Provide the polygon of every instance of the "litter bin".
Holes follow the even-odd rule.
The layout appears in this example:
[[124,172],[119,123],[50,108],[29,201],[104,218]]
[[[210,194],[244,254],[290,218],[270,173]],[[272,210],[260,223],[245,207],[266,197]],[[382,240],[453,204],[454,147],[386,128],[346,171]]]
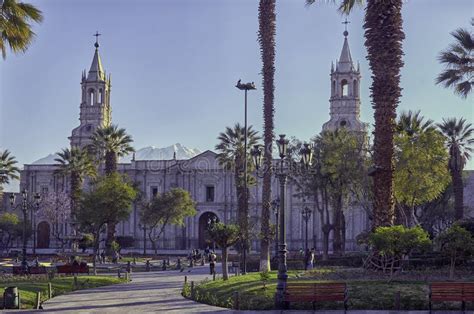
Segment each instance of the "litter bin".
[[17,287],[6,287],[4,291],[3,297],[4,307],[6,309],[19,309],[20,302],[20,298],[19,294],[18,289]]

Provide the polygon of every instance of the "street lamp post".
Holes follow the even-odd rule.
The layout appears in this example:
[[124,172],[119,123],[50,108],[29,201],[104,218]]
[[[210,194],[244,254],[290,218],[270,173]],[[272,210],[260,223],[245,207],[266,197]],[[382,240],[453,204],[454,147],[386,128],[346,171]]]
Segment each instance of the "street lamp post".
[[302,211],[302,216],[305,223],[305,253],[308,249],[308,223],[311,217],[312,211],[305,205],[304,209]]
[[[287,254],[286,245],[285,205],[286,188],[286,184],[289,171],[285,166],[285,162],[290,162],[291,160],[287,152],[289,142],[285,137],[285,135],[280,135],[280,138],[276,141],[280,157],[279,166],[276,170],[276,174],[279,179],[280,185],[279,219],[279,257],[277,281],[277,286],[275,296],[275,304],[277,309],[284,309],[284,298],[286,287],[287,277],[287,262],[286,258]],[[308,144],[304,144],[303,148],[300,151],[302,163],[304,167],[308,167],[311,163],[312,155],[312,150]],[[262,150],[257,144],[252,150],[252,155],[257,171],[262,161]]]
[[277,259],[278,255],[278,250],[279,236],[278,234],[279,230],[278,226],[279,222],[278,217],[279,217],[279,213],[280,199],[278,198],[271,202],[271,206],[275,214],[275,256]]
[[[26,189],[23,189],[22,194],[22,202],[16,206],[14,206],[15,202],[15,194],[10,194],[10,204],[12,209],[15,209],[21,206],[23,214],[23,233],[22,235],[23,239],[22,256],[22,260],[21,265],[24,273],[27,273],[28,268],[27,259],[27,239],[26,235],[27,219],[27,212],[29,207],[31,208],[33,204],[28,202],[28,193]],[[39,193],[34,193],[34,200],[35,200],[34,204],[36,208],[39,208],[41,197]]]
[[241,83],[240,78],[235,86],[240,90],[244,90],[245,94],[244,107],[244,170],[244,195],[245,203],[244,214],[241,213],[241,217],[244,221],[242,225],[244,226],[242,244],[243,242],[243,262],[241,270],[242,274],[246,274],[246,256],[247,252],[248,232],[248,196],[247,167],[248,169],[247,160],[247,123],[247,92],[250,90],[255,90],[256,88],[254,82],[245,83]]
[[146,230],[147,232],[146,224],[138,224],[139,228],[143,230],[143,241],[144,245],[143,250],[143,254],[145,257],[147,253],[147,249]]
[[35,209],[34,213],[32,209],[31,214],[32,229],[33,235],[33,253],[35,256],[36,252],[36,245],[37,241],[36,236],[37,238],[36,220],[36,216],[39,210],[39,203],[38,201],[35,205]]

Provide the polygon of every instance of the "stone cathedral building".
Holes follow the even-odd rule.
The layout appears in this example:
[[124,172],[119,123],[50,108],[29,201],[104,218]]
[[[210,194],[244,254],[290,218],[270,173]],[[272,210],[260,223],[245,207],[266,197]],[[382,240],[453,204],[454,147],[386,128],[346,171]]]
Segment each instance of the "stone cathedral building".
[[[148,198],[175,187],[180,187],[190,192],[197,205],[197,215],[186,219],[184,226],[168,226],[158,245],[160,250],[184,250],[206,247],[206,230],[209,218],[216,216],[222,223],[236,221],[237,201],[233,173],[225,170],[218,164],[215,153],[208,150],[192,158],[184,160],[132,160],[128,163],[119,164],[119,171],[128,175],[140,188]],[[73,129],[69,138],[71,146],[83,147],[89,143],[91,134],[99,127],[108,125],[112,122],[111,77],[106,75],[99,53],[99,46],[96,41],[94,55],[89,72],[82,72],[79,126]],[[349,48],[348,33],[344,31],[344,41],[339,60],[331,66],[330,81],[330,120],[322,126],[324,130],[333,130],[342,126],[354,131],[364,131],[367,125],[359,120],[360,106],[360,69],[354,65]],[[287,243],[290,250],[296,250],[304,246],[304,222],[301,209],[307,204],[313,211],[309,222],[309,245],[322,249],[322,238],[319,215],[310,203],[304,204],[302,200],[293,196],[297,190],[290,183],[287,187],[286,209],[287,235]],[[69,188],[67,179],[53,174],[57,166],[53,164],[26,164],[21,172],[20,189],[26,188],[30,193],[67,192]],[[56,249],[58,245],[51,234],[51,228],[59,228],[69,235],[72,226],[53,226],[39,212],[34,220],[34,229],[36,233],[36,247],[39,252],[43,249]],[[368,228],[368,220],[364,211],[358,208],[353,208],[346,213],[346,250],[358,250],[354,237]],[[117,225],[117,235],[134,236],[136,250],[143,250],[144,243],[150,246],[149,241],[144,241],[144,234],[139,217],[140,206],[134,203],[129,220]],[[256,228],[260,229],[261,191],[261,180],[257,179],[257,186],[251,188],[249,209],[251,220]],[[279,184],[275,176],[272,191],[274,199],[278,198]],[[252,249],[258,249],[259,242],[256,238],[252,244]]]

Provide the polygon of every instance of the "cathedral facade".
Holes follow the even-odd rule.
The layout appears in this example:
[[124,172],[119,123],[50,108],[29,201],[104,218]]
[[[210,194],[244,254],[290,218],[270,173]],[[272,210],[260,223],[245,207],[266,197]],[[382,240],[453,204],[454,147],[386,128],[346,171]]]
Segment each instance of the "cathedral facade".
[[[193,217],[186,218],[184,226],[168,226],[158,243],[159,250],[186,250],[194,248],[204,248],[207,244],[206,231],[209,222],[214,217],[225,223],[235,222],[237,217],[237,201],[234,174],[220,166],[215,152],[206,151],[194,157],[184,160],[134,160],[119,164],[118,171],[127,175],[139,186],[145,197],[150,198],[159,193],[178,187],[189,191],[196,204],[197,214]],[[89,71],[82,74],[79,126],[73,129],[69,138],[71,147],[83,147],[90,143],[90,136],[97,128],[110,125],[112,120],[111,89],[111,77],[106,75],[99,53],[99,46],[96,41],[93,60]],[[333,130],[342,126],[354,131],[365,131],[366,125],[359,120],[360,108],[360,70],[354,66],[350,52],[347,35],[345,31],[343,46],[339,60],[331,68],[331,79],[328,85],[331,89],[330,104],[330,120],[323,125],[323,130]],[[305,231],[305,221],[302,214],[303,208],[308,207],[312,212],[308,224],[308,232],[309,246],[322,250],[322,236],[319,215],[314,205],[294,196],[297,188],[289,182],[286,192],[285,214],[287,225],[287,242],[289,250],[295,250],[304,247]],[[26,164],[21,172],[20,191],[26,189],[32,194],[36,192],[69,192],[68,178],[53,174],[57,166],[53,164]],[[354,207],[346,212],[346,250],[351,251],[358,250],[355,237],[370,226],[364,209]],[[144,245],[151,247],[150,243],[144,239],[144,231],[139,217],[140,205],[135,202],[129,219],[117,225],[117,235],[130,236],[135,237],[135,250],[143,250]],[[33,221],[34,231],[37,235],[35,246],[37,250],[58,248],[58,245],[50,234],[52,228],[60,228],[67,234],[72,230],[71,226],[54,226],[39,212]],[[257,185],[250,188],[250,197],[249,208],[250,218],[257,235],[260,228],[261,196],[262,181],[257,178]],[[278,179],[274,176],[272,183],[273,200],[278,198],[279,184]],[[259,239],[252,240],[252,249],[259,250]],[[271,221],[275,224],[275,214]]]

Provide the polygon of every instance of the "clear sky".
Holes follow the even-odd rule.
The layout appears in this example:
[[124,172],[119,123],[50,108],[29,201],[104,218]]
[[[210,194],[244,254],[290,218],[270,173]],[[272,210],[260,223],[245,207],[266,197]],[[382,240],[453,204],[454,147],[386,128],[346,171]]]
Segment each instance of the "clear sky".
[[[105,70],[112,75],[112,93],[113,121],[126,129],[134,138],[136,148],[153,145],[161,148],[178,142],[188,147],[204,150],[213,149],[219,132],[238,121],[243,122],[243,94],[234,87],[237,80],[255,81],[259,90],[249,93],[249,121],[258,131],[262,129],[261,63],[257,38],[257,0],[134,0],[87,0],[27,0],[42,10],[45,18],[43,23],[35,28],[37,38],[26,54],[16,56],[9,54],[6,61],[0,61],[0,147],[9,149],[21,163],[29,163],[69,145],[67,138],[79,121],[80,88],[81,70],[89,69],[93,55],[94,31],[100,31],[100,52]],[[339,57],[343,42],[343,18],[329,1],[307,8],[302,0],[277,0],[277,34],[275,118],[276,132],[307,139],[320,132],[322,124],[328,120],[330,86],[329,77],[331,61]],[[406,0],[403,13],[406,38],[404,42],[405,64],[402,73],[403,96],[399,110],[421,110],[424,115],[436,121],[444,117],[463,117],[474,123],[474,98],[464,100],[433,82],[442,68],[436,60],[437,54],[452,42],[450,32],[459,27],[467,27],[474,12],[474,2],[470,0]],[[370,79],[362,30],[363,10],[358,8],[350,17],[349,41],[353,59],[361,64],[362,121],[373,123],[369,94]],[[474,169],[472,160],[467,168]]]

